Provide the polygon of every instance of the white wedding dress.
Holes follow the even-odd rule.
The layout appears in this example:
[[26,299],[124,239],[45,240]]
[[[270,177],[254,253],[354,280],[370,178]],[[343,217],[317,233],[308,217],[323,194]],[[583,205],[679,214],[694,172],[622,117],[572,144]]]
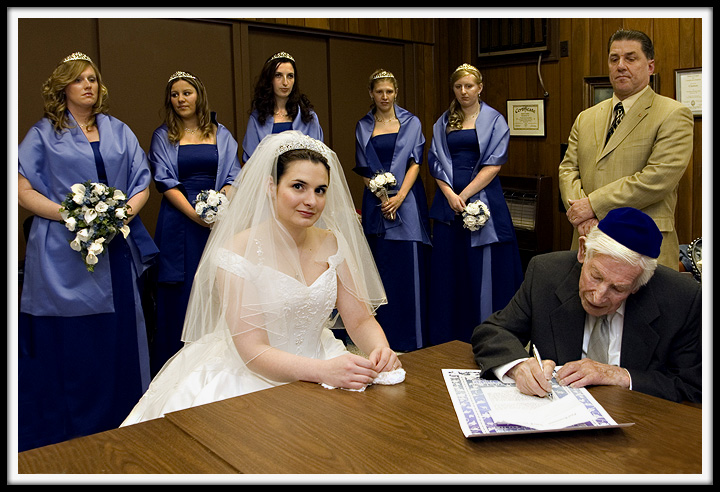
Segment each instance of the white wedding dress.
[[[187,344],[169,360],[151,383],[149,388],[123,423],[124,426],[160,417],[167,413],[237,396],[283,384],[266,379],[248,369],[238,353],[226,326]],[[328,326],[337,298],[337,268],[343,261],[339,252],[328,258],[329,267],[309,286],[279,271],[252,263],[243,257],[225,249],[220,249],[217,265],[226,271],[254,284],[269,306],[283,305],[283,328],[268,333],[271,345],[298,355],[318,359],[329,359],[348,352],[343,343],[335,338]]]

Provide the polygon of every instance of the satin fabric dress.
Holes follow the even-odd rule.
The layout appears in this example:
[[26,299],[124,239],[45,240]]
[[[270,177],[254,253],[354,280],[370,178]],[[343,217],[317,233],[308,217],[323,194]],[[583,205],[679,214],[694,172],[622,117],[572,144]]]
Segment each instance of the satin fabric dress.
[[[220,249],[217,260],[218,267],[246,282],[252,282],[256,288],[266,296],[258,307],[259,312],[270,312],[273,306],[282,305],[284,315],[280,322],[268,327],[270,343],[276,348],[301,356],[318,359],[327,359],[347,353],[344,344],[335,338],[328,326],[337,298],[337,268],[343,261],[339,252],[328,258],[328,268],[310,286],[290,276],[268,267],[251,263],[243,257],[225,249]],[[224,326],[183,347],[166,365],[154,379],[148,390],[122,424],[127,425],[161,417],[166,413],[270,388],[283,384],[266,378],[250,370],[239,355],[228,327]]]
[[292,129],[300,132],[317,140],[323,141],[324,135],[317,114],[311,110],[312,119],[306,123],[302,121],[299,107],[294,121],[287,125],[283,123],[276,124],[271,116],[266,119],[264,124],[260,124],[257,111],[254,109],[249,118],[245,135],[242,143],[243,151],[243,162],[247,162],[257,146],[264,137],[270,134]]
[[[491,219],[478,231],[471,231],[463,227],[462,215],[453,212],[439,187],[429,211],[433,221],[433,246],[430,279],[429,340],[432,345],[454,340],[469,342],[474,328],[493,312],[506,306],[521,284],[523,273],[511,217],[504,198],[497,175],[486,187],[466,202],[480,199],[489,206]],[[483,103],[474,129],[457,130],[446,133],[447,113],[441,117],[435,125],[430,157],[432,176],[448,182],[456,193],[460,193],[478,173],[481,166],[503,164],[507,159],[507,124],[497,111]]]
[[[151,371],[154,376],[169,358],[182,348],[181,335],[193,278],[211,230],[192,221],[176,208],[168,200],[162,199],[158,220],[159,225],[155,238],[160,251],[159,276],[157,286],[156,303],[156,329],[151,341]],[[215,145],[201,144],[179,146],[177,163],[179,178],[189,202],[193,204],[198,193],[204,190],[214,189],[218,167],[217,149]],[[172,272],[179,270],[183,273],[180,280],[169,274],[168,269]]]
[[[395,350],[406,352],[421,348],[427,344],[427,286],[431,244],[429,234],[429,223],[426,197],[422,179],[418,176],[410,191],[397,212],[395,220],[384,219],[380,210],[380,201],[368,188],[364,190],[362,204],[362,219],[364,231],[379,271],[389,302],[377,309],[376,317],[383,329],[390,345]],[[359,121],[357,131],[357,165],[354,172],[371,179],[377,171],[391,171],[398,182],[391,192],[399,190],[410,163],[414,161],[418,164],[422,163],[424,139],[416,116],[396,106],[396,114],[401,123],[401,132],[370,137],[375,119],[370,115]]]
[[[410,199],[403,202],[393,221],[383,218],[380,209],[380,200],[367,188],[363,193],[363,227],[388,298],[388,303],[378,308],[376,317],[383,329],[390,345],[395,350],[406,352],[422,348],[426,343],[427,278],[430,258],[430,246],[428,212],[422,180],[418,176],[409,194]],[[395,170],[394,175],[404,177],[406,169],[391,165],[399,134],[393,133],[370,138],[370,145],[382,169]],[[420,240],[411,240],[407,230],[401,229],[414,224],[420,228]],[[401,180],[395,188],[400,188]]]
[[[131,234],[126,238],[119,234],[107,245],[92,273],[87,271],[79,253],[71,249],[68,243],[74,236],[63,223],[35,216],[29,235],[19,318],[18,399],[18,446],[21,451],[115,428],[149,384],[149,364],[145,321],[140,299],[139,278],[158,252],[138,216],[130,222]],[[103,182],[126,192],[129,197],[148,186],[150,173],[145,156],[131,131],[121,121],[100,114],[96,118],[101,141],[90,144],[78,126],[56,134],[47,120],[42,120],[32,128],[19,148],[19,170],[31,183],[34,189],[56,202],[61,202],[72,184],[88,180]]]

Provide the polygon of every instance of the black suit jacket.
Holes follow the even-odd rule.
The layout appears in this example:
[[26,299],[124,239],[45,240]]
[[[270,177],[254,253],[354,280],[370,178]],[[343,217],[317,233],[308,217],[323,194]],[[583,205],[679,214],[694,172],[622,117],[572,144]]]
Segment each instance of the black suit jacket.
[[[694,279],[659,265],[651,280],[635,294],[631,294],[626,301],[620,365],[630,372],[633,390],[675,401],[701,402],[701,287]],[[582,264],[577,261],[577,251],[563,251],[536,256],[529,263],[523,284],[506,308],[493,314],[473,331],[472,342],[475,359],[484,375],[489,369],[529,355],[525,348],[530,340],[536,345],[543,358],[554,360],[558,365],[581,359],[585,315],[579,296],[579,281]]]

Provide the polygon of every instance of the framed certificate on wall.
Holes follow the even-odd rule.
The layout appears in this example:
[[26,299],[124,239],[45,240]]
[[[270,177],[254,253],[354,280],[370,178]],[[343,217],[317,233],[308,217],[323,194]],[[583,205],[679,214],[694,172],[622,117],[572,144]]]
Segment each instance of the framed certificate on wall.
[[523,99],[521,100],[507,100],[507,118],[511,136],[534,136],[545,137],[545,124],[544,99]]
[[675,70],[675,80],[676,100],[688,106],[694,116],[702,116],[702,68],[691,68],[689,69],[681,69]]

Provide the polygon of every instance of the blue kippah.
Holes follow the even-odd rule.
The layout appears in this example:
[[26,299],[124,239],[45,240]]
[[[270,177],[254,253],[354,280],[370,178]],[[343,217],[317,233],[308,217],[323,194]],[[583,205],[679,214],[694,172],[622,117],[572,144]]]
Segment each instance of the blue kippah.
[[662,241],[662,235],[652,218],[640,210],[629,207],[624,207],[611,210],[598,224],[598,228],[615,240],[633,251],[652,258],[658,258]]

